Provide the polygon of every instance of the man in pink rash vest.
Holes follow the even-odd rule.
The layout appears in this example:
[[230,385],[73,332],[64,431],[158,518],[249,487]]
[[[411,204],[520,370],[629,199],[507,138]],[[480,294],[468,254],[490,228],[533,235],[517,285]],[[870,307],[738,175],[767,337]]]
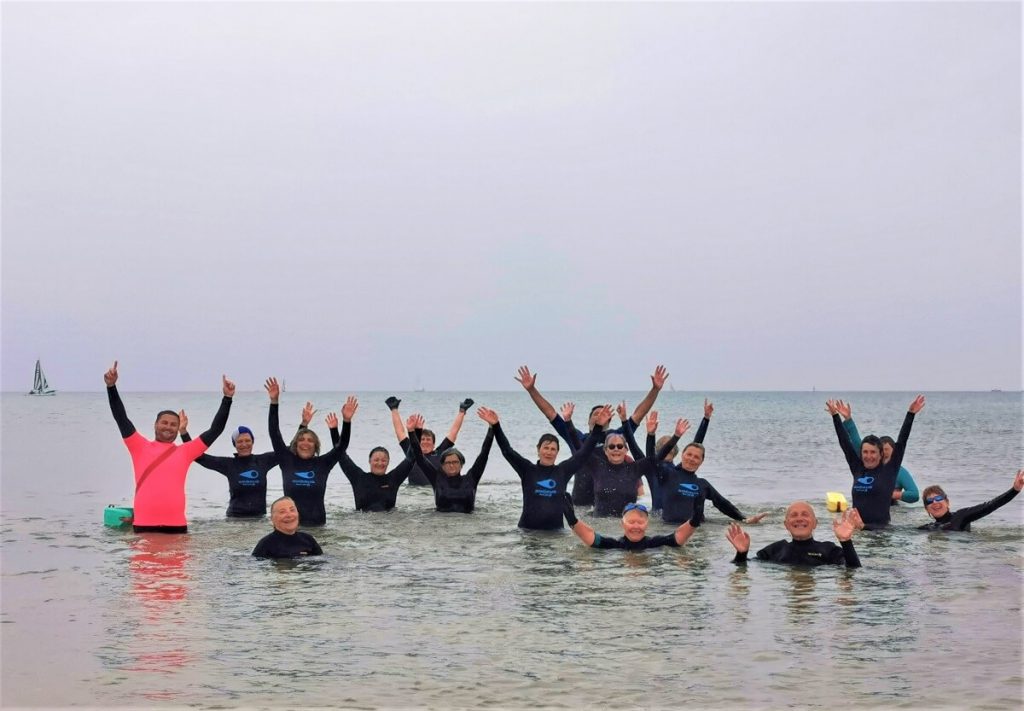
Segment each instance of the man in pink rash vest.
[[178,434],[179,418],[177,413],[167,410],[159,412],[154,426],[155,438],[152,442],[141,435],[128,418],[116,387],[118,375],[116,362],[104,375],[111,410],[132,459],[135,481],[134,514],[133,528],[136,532],[151,531],[170,533],[187,533],[185,483],[189,465],[206,450],[224,430],[235,390],[235,384],[222,376],[223,398],[209,430],[190,442],[179,445],[174,444]]

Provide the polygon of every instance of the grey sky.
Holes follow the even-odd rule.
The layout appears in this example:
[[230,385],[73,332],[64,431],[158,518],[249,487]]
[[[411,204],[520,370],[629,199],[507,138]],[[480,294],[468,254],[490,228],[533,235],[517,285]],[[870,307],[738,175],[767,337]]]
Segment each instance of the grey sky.
[[1021,11],[1019,3],[411,4],[4,4],[2,38],[2,389],[26,390],[38,356],[58,390],[100,389],[102,371],[119,358],[124,389],[216,389],[222,371],[251,391],[272,373],[296,390],[509,389],[515,367],[525,362],[540,372],[543,389],[643,389],[656,362],[668,365],[677,389],[1019,389],[1021,385]]

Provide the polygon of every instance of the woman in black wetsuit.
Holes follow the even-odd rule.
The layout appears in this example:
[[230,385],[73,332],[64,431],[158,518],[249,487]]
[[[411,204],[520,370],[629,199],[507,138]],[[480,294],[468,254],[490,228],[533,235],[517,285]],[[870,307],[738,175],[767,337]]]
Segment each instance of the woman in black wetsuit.
[[950,511],[950,500],[942,488],[935,485],[929,486],[924,489],[922,497],[927,512],[933,518],[932,522],[919,527],[920,530],[969,531],[971,523],[991,513],[1015,498],[1024,486],[1024,469],[1018,471],[1010,489],[997,497],[981,504],[954,511]]

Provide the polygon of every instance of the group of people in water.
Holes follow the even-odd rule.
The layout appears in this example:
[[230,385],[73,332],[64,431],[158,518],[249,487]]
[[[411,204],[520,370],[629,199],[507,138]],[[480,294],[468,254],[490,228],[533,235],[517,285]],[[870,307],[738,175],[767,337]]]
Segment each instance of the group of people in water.
[[[678,419],[671,434],[657,438],[658,414],[652,408],[669,375],[660,365],[651,376],[651,389],[630,415],[623,402],[616,409],[622,426],[611,428],[612,406],[596,405],[589,413],[586,433],[575,428],[573,402],[557,410],[537,390],[536,375],[522,366],[516,378],[571,451],[571,457],[557,463],[561,443],[554,433],[541,434],[535,461],[513,450],[496,411],[482,406],[476,413],[489,427],[477,457],[464,474],[467,458],[455,445],[463,420],[475,401],[465,398],[449,432],[439,445],[419,414],[402,420],[399,398],[386,399],[403,458],[392,468],[388,450],[381,446],[370,450],[367,472],[350,459],[347,451],[359,402],[350,395],[341,408],[341,421],[334,412],[325,417],[331,438],[331,449],[321,453],[321,440],[309,425],[316,411],[310,402],[303,409],[300,425],[287,445],[279,429],[280,384],[272,377],[264,383],[269,398],[268,429],[273,451],[254,455],[254,433],[248,426],[238,426],[230,435],[237,454],[228,458],[204,454],[225,428],[236,386],[223,376],[222,399],[211,426],[196,439],[190,438],[186,413],[166,410],[157,413],[153,441],[142,436],[130,422],[117,390],[117,361],[104,375],[111,410],[132,460],[135,473],[134,526],[135,532],[186,533],[185,480],[192,461],[224,475],[229,483],[228,517],[250,518],[266,516],[267,477],[272,467],[280,467],[284,495],[270,505],[273,532],[258,542],[253,556],[287,558],[323,553],[314,537],[298,529],[326,524],[324,500],[329,473],[338,465],[352,487],[357,511],[390,511],[403,484],[431,486],[438,512],[472,514],[479,485],[494,441],[522,483],[521,529],[560,530],[564,522],[589,547],[635,550],[684,545],[704,519],[704,505],[707,500],[733,521],[725,535],[736,551],[734,563],[745,564],[751,539],[738,523],[758,524],[766,512],[746,516],[697,473],[705,458],[704,440],[715,407],[705,400],[703,418],[692,441],[679,448],[680,439],[689,431],[689,421]],[[784,525],[792,539],[778,541],[756,552],[757,559],[789,564],[861,566],[851,538],[858,529],[880,529],[890,522],[890,506],[897,501],[913,502],[921,495],[932,522],[920,528],[969,531],[971,523],[1011,501],[1024,486],[1024,470],[1018,471],[1009,490],[984,504],[954,511],[943,488],[930,485],[921,493],[902,463],[914,418],[925,406],[921,395],[910,404],[897,439],[859,435],[848,403],[834,399],[825,403],[853,477],[852,506],[837,517],[832,527],[839,544],[813,539],[817,521],[813,507],[805,501],[792,502],[785,511]],[[604,536],[576,517],[576,506],[592,506],[595,517],[620,517],[622,537]],[[652,511],[677,528],[668,535],[646,536]],[[636,501],[646,479],[651,491],[652,509]],[[641,450],[634,433],[643,425],[648,435]]]

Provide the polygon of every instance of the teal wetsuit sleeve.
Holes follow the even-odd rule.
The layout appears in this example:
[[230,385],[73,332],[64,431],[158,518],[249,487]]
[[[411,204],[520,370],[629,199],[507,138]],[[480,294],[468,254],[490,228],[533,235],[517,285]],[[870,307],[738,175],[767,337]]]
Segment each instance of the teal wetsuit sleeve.
[[859,452],[861,448],[862,440],[857,427],[853,418],[851,418],[843,422],[843,426],[855,450]]
[[910,472],[901,466],[896,483],[897,488],[902,488],[902,493],[901,500],[906,503],[916,503],[920,498],[920,492]]

